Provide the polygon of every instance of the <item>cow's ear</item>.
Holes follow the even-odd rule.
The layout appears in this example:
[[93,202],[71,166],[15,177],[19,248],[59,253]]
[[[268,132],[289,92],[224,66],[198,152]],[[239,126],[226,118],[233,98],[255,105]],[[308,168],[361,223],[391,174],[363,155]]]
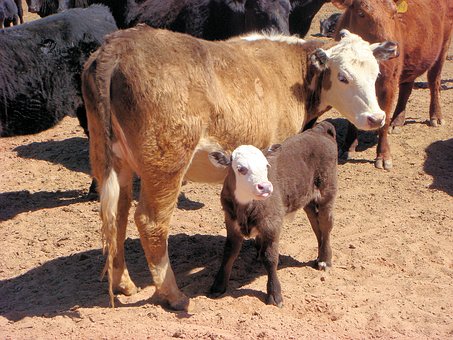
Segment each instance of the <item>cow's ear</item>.
[[327,67],[328,56],[326,52],[326,51],[321,48],[318,48],[311,54],[310,59],[311,64],[316,67],[319,71],[324,71]]
[[228,167],[231,163],[231,156],[224,152],[216,151],[215,152],[211,152],[207,155],[209,159],[213,165],[219,168],[224,168]]
[[331,3],[336,7],[342,10],[343,10],[352,5],[353,1],[354,0],[331,0]]
[[373,54],[378,61],[382,61],[394,58],[399,56],[398,44],[394,42],[388,41],[386,41],[382,43],[375,43],[370,45],[370,47],[373,52]]

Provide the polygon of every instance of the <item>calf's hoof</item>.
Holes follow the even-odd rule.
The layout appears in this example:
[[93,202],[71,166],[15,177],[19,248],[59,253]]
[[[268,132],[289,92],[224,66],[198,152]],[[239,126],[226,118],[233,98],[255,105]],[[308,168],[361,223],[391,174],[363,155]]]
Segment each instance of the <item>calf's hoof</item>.
[[283,300],[281,294],[268,294],[266,300],[266,304],[271,305],[278,306],[276,307],[282,308],[283,306]]
[[379,169],[390,170],[393,168],[393,164],[391,159],[389,159],[385,160],[381,158],[377,158],[375,161],[375,167]]
[[208,296],[213,299],[218,298],[223,295],[226,291],[226,287],[221,287],[214,285],[211,288],[209,293]]
[[327,268],[331,266],[329,265],[325,262],[323,261],[319,261],[321,262],[317,262],[317,269],[321,271],[327,271]]

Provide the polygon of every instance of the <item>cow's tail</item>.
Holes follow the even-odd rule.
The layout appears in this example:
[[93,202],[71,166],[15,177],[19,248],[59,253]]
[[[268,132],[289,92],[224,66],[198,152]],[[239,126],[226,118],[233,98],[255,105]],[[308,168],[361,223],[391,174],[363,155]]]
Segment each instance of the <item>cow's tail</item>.
[[100,203],[100,214],[102,221],[101,235],[104,255],[107,253],[106,263],[102,272],[101,279],[108,273],[110,304],[114,308],[113,279],[113,262],[117,252],[117,212],[120,193],[120,185],[118,177],[113,165],[113,151],[112,147],[114,135],[110,102],[110,86],[112,75],[116,67],[116,58],[104,55],[101,49],[87,60],[83,74],[82,83],[83,94],[87,111],[88,124],[90,133],[90,160],[93,173],[98,182],[98,188]]

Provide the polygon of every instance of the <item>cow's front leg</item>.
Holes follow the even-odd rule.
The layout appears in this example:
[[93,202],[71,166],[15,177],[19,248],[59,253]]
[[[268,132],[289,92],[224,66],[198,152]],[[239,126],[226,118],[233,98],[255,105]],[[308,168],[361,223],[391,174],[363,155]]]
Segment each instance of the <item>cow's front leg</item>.
[[242,246],[243,241],[243,237],[237,225],[236,221],[231,220],[227,214],[226,218],[227,236],[225,245],[222,263],[216,276],[213,284],[210,289],[210,296],[214,298],[218,297],[226,292],[226,291],[234,262],[238,255]]
[[267,290],[267,294],[266,303],[270,305],[274,305],[279,307],[283,307],[283,299],[281,293],[281,286],[277,274],[277,269],[279,257],[278,246],[278,236],[275,235],[275,237],[269,238],[263,238],[262,242],[261,255],[262,260],[265,267],[268,275]]
[[389,130],[389,133],[397,134],[400,133],[401,129],[405,122],[405,113],[407,102],[413,89],[414,81],[410,82],[402,83],[399,86],[399,92],[397,105],[394,112],[391,122],[391,126]]

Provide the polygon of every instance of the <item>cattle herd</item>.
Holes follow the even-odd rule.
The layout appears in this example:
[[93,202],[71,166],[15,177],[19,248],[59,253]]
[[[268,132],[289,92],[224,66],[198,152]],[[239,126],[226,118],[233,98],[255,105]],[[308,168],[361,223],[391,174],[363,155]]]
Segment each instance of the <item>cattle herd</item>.
[[[375,167],[389,169],[393,167],[387,133],[398,133],[405,120],[405,108],[416,78],[426,72],[431,96],[428,119],[433,127],[444,123],[439,100],[442,67],[450,44],[453,22],[453,2],[448,0],[169,0],[27,0],[28,10],[43,18],[23,24],[22,1],[0,0],[0,137],[36,133],[54,126],[66,115],[76,116],[89,139],[91,167],[99,195],[104,251],[107,256],[104,273],[108,275],[110,302],[114,307],[114,293],[133,294],[137,289],[127,270],[124,251],[125,235],[132,198],[132,181],[135,174],[141,179],[140,197],[135,213],[135,221],[157,292],[175,310],[187,310],[191,301],[178,288],[169,260],[167,245],[171,217],[184,181],[223,183],[220,199],[224,211],[227,234],[222,263],[209,293],[214,298],[226,291],[232,268],[244,238],[255,238],[257,252],[268,272],[267,303],[281,307],[283,300],[277,273],[279,233],[285,216],[304,208],[318,242],[317,269],[324,270],[331,265],[330,233],[333,226],[333,206],[337,191],[337,148],[335,127],[327,122],[316,123],[323,113],[334,107],[350,124],[342,152],[354,151],[357,144],[357,129],[380,131]],[[320,22],[321,35],[334,38],[304,40],[314,16],[327,1],[342,11]]]

